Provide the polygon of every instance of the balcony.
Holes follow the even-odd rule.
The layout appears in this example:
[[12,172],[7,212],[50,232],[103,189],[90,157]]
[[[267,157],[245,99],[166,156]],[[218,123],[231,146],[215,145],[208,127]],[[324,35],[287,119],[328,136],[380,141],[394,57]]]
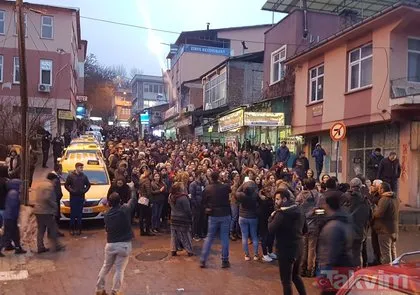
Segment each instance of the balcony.
[[405,78],[400,79],[392,80],[391,83],[391,93],[390,106],[401,106],[420,105],[420,82],[412,82]]

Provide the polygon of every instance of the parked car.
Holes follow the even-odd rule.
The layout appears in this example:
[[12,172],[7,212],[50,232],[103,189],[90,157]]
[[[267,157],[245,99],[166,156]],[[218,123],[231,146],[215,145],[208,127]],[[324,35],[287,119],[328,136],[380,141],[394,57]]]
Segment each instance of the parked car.
[[416,251],[414,252],[404,253],[389,265],[380,265],[361,269],[355,272],[344,284],[337,293],[339,295],[370,294],[394,295],[405,294],[420,294],[420,259],[408,259],[420,255],[420,251]]

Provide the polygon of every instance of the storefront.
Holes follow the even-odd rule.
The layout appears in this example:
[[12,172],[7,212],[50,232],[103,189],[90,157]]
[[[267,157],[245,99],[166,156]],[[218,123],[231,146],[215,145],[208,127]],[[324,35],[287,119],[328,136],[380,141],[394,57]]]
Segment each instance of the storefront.
[[62,110],[58,109],[57,111],[58,125],[57,132],[61,134],[64,133],[65,129],[67,129],[72,130],[74,126],[75,121],[74,120],[74,116],[71,110]]
[[[339,180],[348,182],[358,174],[366,175],[369,158],[375,148],[381,148],[383,155],[387,156],[392,150],[399,154],[399,129],[397,125],[391,124],[377,124],[358,127],[348,128],[346,138],[340,142],[338,157],[338,174]],[[324,166],[323,173],[329,174],[335,176],[337,169],[337,143],[330,138],[329,130],[324,132],[305,136],[305,140],[307,147],[307,152],[310,163],[310,167],[315,167],[315,163],[311,155],[317,143],[320,143],[326,154],[324,161]]]
[[245,140],[245,129],[243,128],[244,124],[244,109],[239,109],[227,115],[221,117],[218,121],[218,129],[219,133],[223,133],[221,140],[222,143],[227,144],[226,138],[230,140],[230,142],[236,141],[238,143],[242,144]]
[[191,115],[189,116],[183,117],[175,121],[175,127],[177,131],[178,137],[180,139],[191,139],[195,136],[194,135],[192,131],[192,117]]
[[176,139],[176,133],[175,122],[173,119],[164,123],[165,135],[166,139]]

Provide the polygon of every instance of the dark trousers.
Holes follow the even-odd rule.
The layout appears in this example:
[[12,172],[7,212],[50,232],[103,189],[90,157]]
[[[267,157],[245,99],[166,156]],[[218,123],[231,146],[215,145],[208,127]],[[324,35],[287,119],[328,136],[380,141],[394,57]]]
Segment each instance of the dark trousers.
[[49,154],[49,148],[47,149],[42,149],[43,159],[42,166],[45,167],[47,163]]
[[4,233],[0,241],[0,251],[5,247],[11,244],[11,241],[13,241],[14,245],[17,249],[21,247],[20,242],[20,234],[18,226],[18,220],[4,219],[3,224],[4,222]]
[[368,266],[368,262],[367,245],[367,239],[365,239],[362,244],[362,265],[363,267],[367,267]]
[[380,263],[380,259],[381,255],[377,232],[372,228],[371,229],[371,239],[372,247],[374,255],[374,263]]
[[302,279],[300,275],[301,261],[301,256],[296,259],[287,256],[279,252],[279,264],[280,278],[283,288],[283,294],[288,295],[293,295],[292,288],[292,282],[293,282],[299,294],[301,295],[306,293],[305,287]]
[[151,229],[151,228],[152,208],[149,206],[147,206],[139,204],[139,224],[141,233],[149,233]]
[[84,198],[78,197],[70,197],[70,211],[71,209],[70,216],[70,227],[74,227],[76,223],[76,218],[77,220],[77,225],[81,228],[83,212]]
[[62,153],[54,153],[53,156],[54,160],[54,164],[57,164],[58,163],[57,158],[58,160],[59,156],[60,158]]
[[354,239],[352,245],[352,250],[353,266],[357,267],[361,267],[362,265],[362,248],[363,240],[361,239]]
[[319,182],[323,168],[323,163],[316,163],[317,181],[318,180]]
[[45,249],[44,240],[45,231],[47,231],[48,238],[53,244],[55,250],[59,246],[57,233],[58,231],[57,225],[54,214],[36,214],[37,225],[38,229],[37,236],[37,248],[38,250]]
[[192,208],[192,233],[194,237],[201,237],[205,235],[205,223],[204,225],[205,220],[205,216],[204,209],[201,207],[196,207]]
[[261,244],[263,255],[267,255],[269,253],[273,253],[273,247],[275,236],[269,233],[268,228],[267,220],[263,220],[259,219],[259,235],[261,240]]
[[29,170],[29,187],[33,186],[32,185],[34,172],[35,172],[35,167],[30,167]]

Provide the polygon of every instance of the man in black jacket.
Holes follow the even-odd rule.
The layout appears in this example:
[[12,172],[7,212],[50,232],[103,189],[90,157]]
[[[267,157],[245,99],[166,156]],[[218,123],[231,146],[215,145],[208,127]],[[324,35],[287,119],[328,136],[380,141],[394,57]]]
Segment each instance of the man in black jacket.
[[64,143],[61,137],[60,137],[58,133],[55,138],[52,140],[53,150],[54,165],[57,163],[57,159],[62,156],[64,147]]
[[395,152],[391,152],[387,158],[385,158],[380,162],[378,170],[378,174],[377,179],[383,180],[382,181],[390,184],[392,192],[397,193],[398,189],[398,179],[400,178],[401,172],[401,167],[397,158],[397,154]]
[[299,157],[295,158],[292,165],[292,168],[294,168],[300,178],[303,179],[306,177],[306,173],[309,168],[309,161],[305,155],[305,153],[304,151],[300,151],[299,153]]
[[[84,163],[75,163],[75,171],[69,174],[66,180],[65,185],[66,190],[70,192],[70,206],[71,210],[70,223],[70,231],[71,235],[78,234],[76,235],[81,235],[81,230],[83,211],[83,207],[85,199],[85,195],[89,190],[91,185],[87,177],[83,172]],[[76,219],[78,220],[78,224],[77,233],[75,226]]]
[[380,163],[384,158],[382,154],[381,153],[381,148],[376,148],[369,157],[367,164],[367,171],[366,175],[368,179],[369,179],[373,182],[376,178],[377,177]]
[[112,294],[119,294],[123,281],[124,274],[132,248],[132,241],[133,235],[131,227],[131,217],[137,202],[135,194],[132,194],[131,198],[128,203],[121,205],[121,200],[118,193],[114,192],[108,198],[108,205],[110,206],[110,210],[105,214],[104,219],[107,236],[107,243],[105,247],[105,258],[104,263],[99,273],[96,288],[96,295],[106,295],[105,286],[105,279],[114,264],[115,266],[115,273],[112,288]]
[[216,234],[220,229],[220,235],[222,246],[222,268],[226,268],[230,267],[229,258],[229,230],[231,218],[231,210],[229,196],[231,191],[230,187],[219,182],[219,173],[215,171],[211,175],[212,183],[206,186],[203,192],[203,202],[207,215],[209,215],[209,223],[208,233],[203,246],[200,261],[200,267],[205,268],[212,244],[216,236]]
[[47,131],[45,131],[42,138],[42,148],[43,158],[42,167],[44,168],[48,168],[46,164],[47,164],[49,153],[51,142],[51,134]]
[[278,252],[279,269],[280,273],[280,279],[283,286],[283,293],[287,295],[292,294],[292,282],[293,282],[299,294],[306,294],[304,283],[300,275],[300,267],[303,248],[303,236],[307,231],[307,227],[304,214],[298,206],[291,200],[291,196],[288,190],[280,189],[275,193],[275,204],[276,210],[270,215],[268,227],[269,232],[276,235],[276,248]]
[[7,175],[8,177],[7,167],[5,166],[0,166],[0,228],[2,228],[3,224],[3,213],[5,209],[5,205],[7,193],[7,179],[8,181]]
[[369,223],[372,217],[372,213],[367,199],[361,194],[362,182],[359,178],[355,178],[350,181],[350,191],[343,196],[346,200],[344,207],[345,211],[349,214],[352,219],[353,233],[352,251],[353,265],[356,267],[362,267],[362,246],[367,237]]
[[263,159],[264,164],[264,168],[270,169],[272,165],[273,161],[273,156],[272,151],[270,145],[268,145],[267,147],[265,143],[261,143],[261,145],[259,151],[262,161]]

